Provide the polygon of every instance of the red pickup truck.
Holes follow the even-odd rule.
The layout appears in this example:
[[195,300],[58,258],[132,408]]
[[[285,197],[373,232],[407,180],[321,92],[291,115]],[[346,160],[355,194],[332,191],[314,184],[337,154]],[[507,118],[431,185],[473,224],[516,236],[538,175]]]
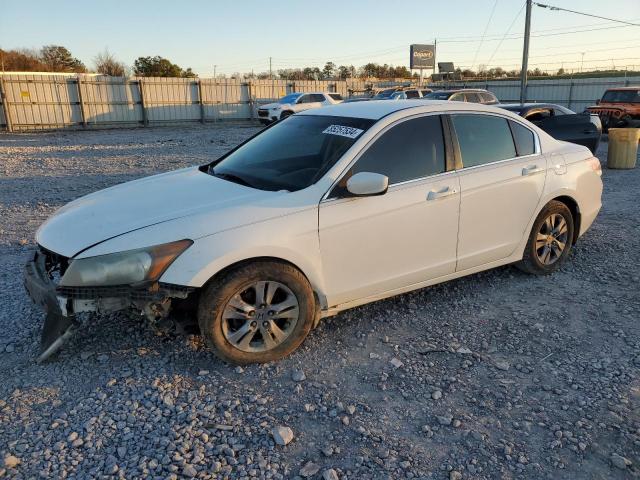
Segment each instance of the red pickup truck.
[[604,94],[601,100],[597,101],[597,105],[588,107],[586,111],[597,114],[600,118],[605,132],[609,128],[640,127],[640,87],[636,86],[634,87],[624,87],[608,89]]

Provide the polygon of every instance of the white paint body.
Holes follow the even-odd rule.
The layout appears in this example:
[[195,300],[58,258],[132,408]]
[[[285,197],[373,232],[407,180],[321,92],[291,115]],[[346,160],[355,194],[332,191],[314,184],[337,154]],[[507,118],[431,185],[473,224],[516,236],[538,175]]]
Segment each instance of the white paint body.
[[[150,246],[187,238],[195,242],[162,274],[161,282],[200,288],[221,270],[243,260],[268,256],[292,263],[306,275],[319,298],[322,315],[329,315],[350,307],[520,260],[535,218],[547,202],[561,196],[571,197],[577,204],[581,218],[579,236],[589,228],[601,207],[602,179],[591,167],[592,156],[587,148],[556,140],[516,115],[502,109],[476,104],[415,101],[377,101],[349,103],[306,112],[301,115],[326,115],[378,119],[315,185],[295,192],[273,192],[257,190],[211,176],[193,167],[129,182],[83,197],[63,207],[38,230],[37,240],[44,248],[68,257],[83,258]],[[537,135],[537,153],[392,185],[384,195],[353,198],[326,199],[326,194],[355,160],[389,127],[410,117],[444,113],[467,113],[496,115],[523,124]],[[435,192],[449,192],[441,198],[432,198]],[[524,168],[535,172],[524,176]]]

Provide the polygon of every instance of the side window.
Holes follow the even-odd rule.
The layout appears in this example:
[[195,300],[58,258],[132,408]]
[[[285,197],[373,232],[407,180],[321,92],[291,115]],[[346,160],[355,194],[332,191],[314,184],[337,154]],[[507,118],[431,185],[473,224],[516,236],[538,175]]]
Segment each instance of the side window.
[[418,91],[406,91],[405,94],[406,94],[406,98],[409,99],[419,98],[419,94]]
[[405,121],[393,127],[376,140],[374,144],[368,148],[352,168],[352,173],[365,172],[379,173],[388,176],[390,184],[398,183],[441,173],[445,171],[445,152],[442,125],[440,117],[431,115]]
[[311,99],[310,102],[323,102],[326,100],[323,94],[312,94],[310,95]]
[[466,94],[466,98],[468,102],[476,103],[480,103],[482,102],[481,98],[479,94],[474,92],[467,92]]
[[516,152],[512,135],[507,119],[495,116],[470,114],[451,115],[459,145],[464,167],[471,167],[516,157]]
[[463,102],[466,101],[464,92],[460,92],[452,95],[449,100],[454,101],[459,101]]
[[310,102],[310,95],[306,94],[300,97],[296,103],[301,104]]
[[535,153],[535,144],[534,135],[532,131],[518,123],[513,121],[509,121],[515,143],[518,156],[530,155]]
[[495,103],[497,102],[497,98],[492,94],[487,92],[482,92],[484,93],[480,93],[481,98],[483,103],[489,104],[490,103]]
[[539,110],[535,110],[534,112],[528,113],[525,117],[528,121],[534,122],[541,121],[552,116],[552,114],[551,110],[547,109],[541,109]]

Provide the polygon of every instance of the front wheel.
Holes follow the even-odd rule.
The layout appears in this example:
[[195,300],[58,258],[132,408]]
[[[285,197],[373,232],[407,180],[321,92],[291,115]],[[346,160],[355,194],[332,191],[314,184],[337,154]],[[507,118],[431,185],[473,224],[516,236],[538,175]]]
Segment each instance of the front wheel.
[[199,325],[204,338],[218,356],[224,360],[236,364],[262,363],[281,359],[297,349],[312,328],[315,311],[315,302],[312,289],[304,275],[292,266],[285,263],[266,261],[260,261],[234,269],[207,285],[201,297],[198,312]]
[[548,274],[557,270],[565,260],[571,250],[574,232],[574,223],[572,213],[564,203],[557,201],[550,201],[542,210],[534,222],[522,259],[517,265],[520,269],[529,273],[540,275]]

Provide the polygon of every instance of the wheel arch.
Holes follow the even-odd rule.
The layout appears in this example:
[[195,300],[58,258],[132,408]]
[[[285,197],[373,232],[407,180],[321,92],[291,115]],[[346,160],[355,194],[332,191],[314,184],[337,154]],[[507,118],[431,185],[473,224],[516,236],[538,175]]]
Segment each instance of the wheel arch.
[[295,263],[287,259],[281,257],[265,255],[267,256],[257,256],[244,258],[230,263],[216,271],[200,288],[203,289],[209,284],[230,271],[252,263],[261,262],[277,262],[289,265],[299,271],[309,283],[313,291],[317,307],[321,310],[326,310],[328,306],[326,297],[312,280],[306,272]]
[[557,201],[562,203],[566,205],[572,213],[574,228],[572,243],[573,245],[577,242],[579,235],[581,223],[581,214],[579,205],[577,201],[572,197],[568,195],[562,195],[551,199],[547,204],[551,201]]

